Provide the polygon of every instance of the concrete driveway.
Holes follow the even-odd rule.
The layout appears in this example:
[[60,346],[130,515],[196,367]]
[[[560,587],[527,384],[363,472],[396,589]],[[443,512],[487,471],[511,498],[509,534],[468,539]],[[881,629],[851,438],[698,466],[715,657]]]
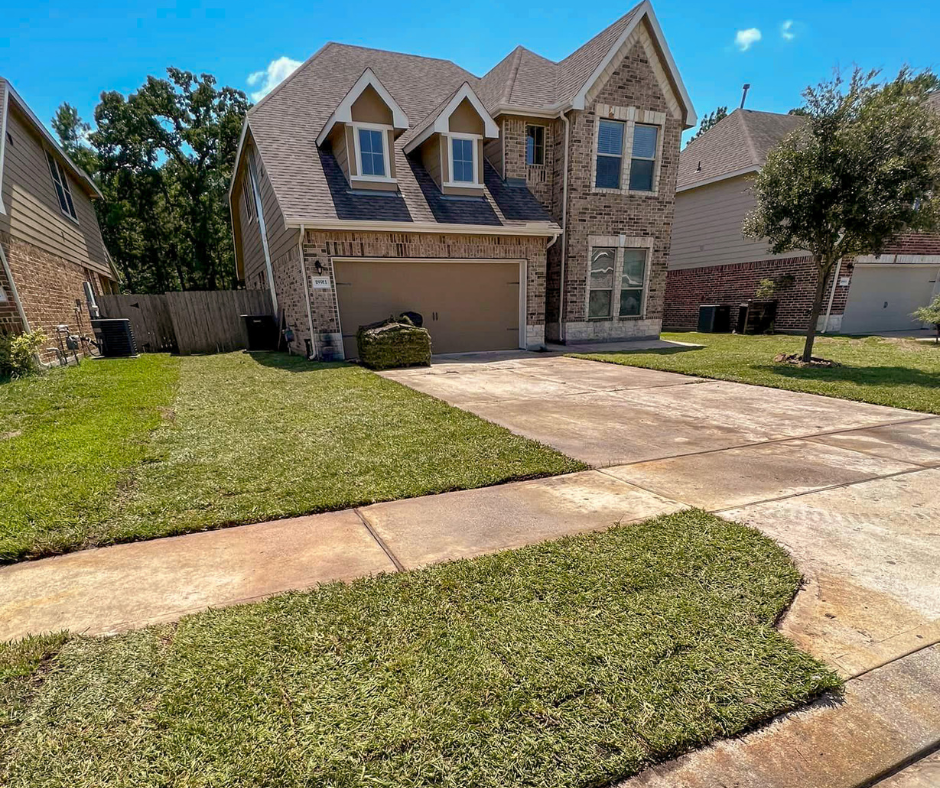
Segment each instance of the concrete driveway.
[[919,413],[799,393],[549,355],[519,354],[441,358],[433,367],[385,372],[384,376],[441,399],[589,463],[604,474],[679,504],[699,507],[757,527],[788,548],[808,580],[781,626],[804,648],[832,664],[850,678],[940,640],[940,418]]

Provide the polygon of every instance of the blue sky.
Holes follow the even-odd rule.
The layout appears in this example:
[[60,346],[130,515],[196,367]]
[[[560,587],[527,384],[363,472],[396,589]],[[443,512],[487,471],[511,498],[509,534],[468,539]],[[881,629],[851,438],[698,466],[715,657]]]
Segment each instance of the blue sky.
[[[148,74],[162,75],[167,65],[214,74],[220,82],[251,92],[262,90],[269,73],[283,72],[291,60],[302,61],[329,40],[451,59],[480,76],[520,43],[549,58],[559,60],[632,7],[632,3],[592,3],[546,0],[530,5],[482,0],[463,4],[405,0],[394,3],[254,2],[199,2],[195,0],[150,4],[102,0],[89,4],[0,0],[0,73],[11,81],[40,118],[47,122],[61,102],[68,101],[90,120],[100,91],[114,89],[127,93],[140,85]],[[699,116],[722,104],[738,106],[743,82],[752,84],[748,108],[784,112],[798,104],[801,88],[827,77],[834,66],[860,65],[894,71],[906,62],[918,68],[939,66],[940,2],[886,3],[881,0],[797,0],[775,3],[654,0],[654,7]]]

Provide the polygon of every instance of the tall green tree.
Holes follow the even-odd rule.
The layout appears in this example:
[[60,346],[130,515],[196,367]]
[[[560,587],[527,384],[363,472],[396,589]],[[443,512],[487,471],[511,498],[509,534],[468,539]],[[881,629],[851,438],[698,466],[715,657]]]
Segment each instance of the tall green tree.
[[888,241],[905,230],[934,230],[940,222],[940,116],[927,105],[930,94],[939,87],[936,75],[928,70],[917,74],[905,67],[894,80],[877,84],[878,72],[855,71],[847,82],[837,73],[832,80],[804,90],[806,122],[771,151],[752,188],[758,205],[743,223],[746,236],[768,239],[772,255],[801,249],[810,253],[818,276],[802,359],[810,361],[827,282],[838,259],[879,253]]
[[213,289],[234,287],[237,283],[226,196],[243,118],[250,105],[243,91],[218,86],[213,76],[169,68],[166,79],[150,77],[140,89],[126,97],[117,91],[104,92],[95,111],[95,130],[91,131],[70,105],[61,105],[52,124],[67,151],[76,150],[76,163],[87,162],[106,198],[97,207],[105,241],[131,290],[138,292],[161,292],[174,289]]
[[723,119],[728,115],[727,106],[719,106],[716,110],[702,117],[699,128],[696,132],[688,141],[691,142],[698,138]]

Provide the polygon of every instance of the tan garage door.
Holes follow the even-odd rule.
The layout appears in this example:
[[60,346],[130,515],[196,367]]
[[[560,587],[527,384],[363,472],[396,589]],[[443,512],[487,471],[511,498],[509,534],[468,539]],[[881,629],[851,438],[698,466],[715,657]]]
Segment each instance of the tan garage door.
[[443,261],[336,261],[334,265],[340,320],[346,358],[357,357],[355,334],[358,327],[407,311],[420,312],[431,335],[433,353],[446,353],[514,349],[519,347],[520,281],[520,266],[519,262],[467,263]]

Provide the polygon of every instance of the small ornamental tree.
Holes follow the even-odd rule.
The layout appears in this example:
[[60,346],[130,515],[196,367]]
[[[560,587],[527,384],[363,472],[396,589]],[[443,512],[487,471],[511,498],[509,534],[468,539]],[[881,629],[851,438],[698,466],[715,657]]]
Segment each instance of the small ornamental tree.
[[940,344],[940,295],[932,303],[926,306],[918,308],[911,316],[922,323],[933,324],[937,332],[936,342]]
[[927,102],[940,83],[931,70],[915,74],[906,66],[893,81],[877,84],[878,71],[864,73],[856,68],[847,84],[838,73],[832,80],[804,90],[806,122],[772,150],[753,185],[757,208],[744,220],[744,235],[768,240],[772,255],[801,249],[811,254],[818,276],[802,359],[811,361],[818,320],[831,271],[839,259],[880,253],[886,243],[903,230],[935,230],[940,218],[940,116]]

